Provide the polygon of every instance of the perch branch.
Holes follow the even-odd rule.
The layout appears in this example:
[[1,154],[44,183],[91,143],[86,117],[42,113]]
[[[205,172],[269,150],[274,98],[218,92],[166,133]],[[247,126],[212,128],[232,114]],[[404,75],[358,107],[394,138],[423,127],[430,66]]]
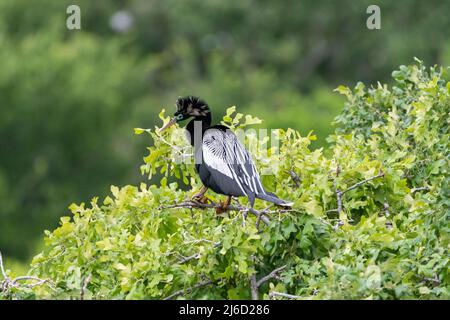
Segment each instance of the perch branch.
[[185,293],[189,293],[198,288],[212,284],[212,281],[210,280],[206,280],[198,283],[191,287],[184,289],[179,290],[164,298],[163,300],[169,300],[175,297]]
[[[184,201],[186,202],[176,203],[171,205],[165,206],[160,206],[159,209],[180,208],[187,208],[191,209],[194,208],[204,209],[209,208],[222,208],[220,204],[212,203],[202,203],[194,201]],[[266,215],[267,214],[272,212],[268,211],[259,211],[252,208],[244,207],[245,206],[228,205],[225,210],[237,211],[245,213],[250,212],[262,221],[267,225],[269,224],[270,220]]]

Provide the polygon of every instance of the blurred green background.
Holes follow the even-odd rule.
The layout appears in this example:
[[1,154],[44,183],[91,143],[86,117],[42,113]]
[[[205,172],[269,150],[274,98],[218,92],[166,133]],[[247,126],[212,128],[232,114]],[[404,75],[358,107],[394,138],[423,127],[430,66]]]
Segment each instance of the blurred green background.
[[[133,127],[151,127],[159,122],[157,115],[163,106],[172,112],[176,97],[188,94],[200,95],[212,106],[216,120],[221,118],[226,107],[234,105],[263,119],[265,127],[294,127],[306,135],[311,129],[318,135],[315,148],[325,146],[325,137],[334,130],[330,123],[343,106],[343,98],[331,90],[340,84],[354,86],[358,80],[368,83],[389,82],[391,72],[401,64],[410,64],[415,55],[427,64],[450,65],[450,1],[375,1],[381,8],[381,30],[370,30],[366,28],[367,8],[373,1],[269,0],[130,0],[126,1],[0,0],[0,250],[12,265],[27,262],[40,246],[43,230],[55,228],[70,203],[88,201],[93,195],[104,196],[112,185],[136,184],[146,179],[139,174],[139,166],[149,140],[144,136],[133,136]],[[81,7],[81,30],[66,29],[66,7],[75,3]]]

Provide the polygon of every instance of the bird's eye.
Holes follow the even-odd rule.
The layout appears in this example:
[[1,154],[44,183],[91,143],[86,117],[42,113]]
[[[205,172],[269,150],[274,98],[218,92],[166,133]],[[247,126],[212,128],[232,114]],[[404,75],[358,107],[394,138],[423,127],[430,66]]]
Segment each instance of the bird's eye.
[[178,120],[182,120],[183,118],[183,114],[180,114],[176,116],[177,121]]

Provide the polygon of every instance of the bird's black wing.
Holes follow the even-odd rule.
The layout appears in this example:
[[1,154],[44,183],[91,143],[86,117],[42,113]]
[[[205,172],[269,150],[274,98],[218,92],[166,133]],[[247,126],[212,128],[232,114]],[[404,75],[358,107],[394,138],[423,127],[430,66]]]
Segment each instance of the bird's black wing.
[[222,179],[224,183],[230,179],[235,182],[235,188],[239,189],[238,191],[247,195],[252,194],[256,195],[265,193],[255,166],[248,152],[240,142],[237,137],[232,131],[225,127],[215,128],[213,127],[206,130],[203,137],[203,162],[215,172],[220,172],[220,175],[216,175],[215,179],[221,179],[220,176],[225,175]]

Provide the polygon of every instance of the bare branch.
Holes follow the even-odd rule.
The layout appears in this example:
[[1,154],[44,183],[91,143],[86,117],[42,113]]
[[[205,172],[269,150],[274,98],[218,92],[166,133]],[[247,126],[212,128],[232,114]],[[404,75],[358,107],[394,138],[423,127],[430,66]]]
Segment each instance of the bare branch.
[[36,286],[41,285],[50,281],[47,279],[41,279],[37,277],[31,276],[21,276],[17,277],[12,280],[8,277],[4,269],[3,261],[1,251],[0,254],[0,269],[2,273],[4,280],[0,282],[0,290],[5,292],[10,289],[8,288],[14,287],[18,288],[19,284],[18,281],[24,281],[29,280],[38,281],[35,283],[29,284],[25,284],[23,285],[29,288],[32,288]]
[[[188,209],[197,208],[201,209],[212,208],[222,208],[221,204],[211,203],[202,203],[194,201],[184,201],[186,202],[177,203],[170,205],[164,206],[160,206],[159,209],[180,208],[190,208]],[[270,212],[259,211],[252,208],[241,206],[229,205],[225,208],[226,210],[243,212],[244,213],[249,212],[256,216],[261,218],[259,219],[264,222],[267,226],[269,224],[270,220],[265,214]]]
[[384,177],[384,172],[380,169],[378,174],[374,176],[361,181],[355,184],[343,191],[342,190],[342,195],[349,191],[354,189],[372,180],[382,177]]
[[256,274],[252,274],[250,278],[250,282],[251,294],[252,300],[259,300],[258,285],[256,279]]
[[384,210],[386,217],[389,217],[390,215],[389,207],[389,203],[387,202],[385,202],[383,207],[384,209]]
[[428,191],[431,189],[428,187],[416,187],[418,188],[413,188],[411,189],[411,193],[414,193],[418,191]]
[[182,264],[194,259],[198,259],[200,257],[200,253],[196,253],[192,255],[187,257],[184,257],[177,263]]
[[0,267],[3,277],[5,281],[9,281],[9,279],[4,269],[2,255],[0,251]]
[[285,293],[273,291],[269,293],[269,298],[271,299],[275,296],[279,296],[291,299],[299,299],[303,298],[301,296],[293,295]]
[[280,271],[284,270],[287,266],[288,265],[284,265],[280,267],[275,269],[267,275],[263,277],[259,280],[257,282],[257,286],[259,287],[264,283],[272,278],[275,278]]
[[81,289],[80,294],[80,300],[84,300],[84,295],[88,284],[90,283],[92,276],[93,275],[89,274],[88,277],[84,278],[83,280]]
[[43,283],[49,280],[47,279],[41,279],[37,277],[31,276],[20,276],[18,277],[17,277],[11,281],[11,286],[15,286],[19,280],[20,281],[31,280],[38,281],[38,283]]
[[[186,263],[187,262],[191,260],[200,258],[201,253],[196,253],[186,257],[181,254],[177,252],[175,252],[175,253],[181,257],[181,259],[177,262],[180,264]],[[206,239],[198,239],[191,241],[183,243],[185,244],[194,244],[202,242],[206,242],[211,243],[213,244],[213,248],[219,247],[221,244],[221,242],[216,242]],[[173,252],[169,254],[173,254],[174,252]]]
[[212,284],[212,281],[210,280],[206,280],[198,283],[191,287],[184,289],[179,290],[164,298],[163,300],[169,300],[175,297],[187,293],[185,294],[190,293],[194,290],[198,288]]
[[441,283],[441,282],[436,274],[435,276],[434,274],[434,278],[426,277],[422,277],[422,282],[430,282],[434,284],[432,285],[440,285]]
[[[342,200],[343,195],[347,192],[356,188],[372,180],[382,177],[384,177],[384,172],[380,169],[378,174],[372,177],[363,180],[357,183],[356,183],[345,190],[343,191],[339,190],[337,186],[337,179],[341,171],[340,167],[341,166],[337,165],[336,172],[336,176],[333,181],[333,185],[335,190],[337,202],[337,209],[328,210],[327,212],[337,212],[340,217],[340,215],[343,209]],[[335,230],[344,223],[343,221],[339,221],[334,227]]]
[[335,190],[337,201],[337,212],[339,216],[342,211],[342,191],[340,191],[337,187],[337,179],[340,173],[340,168],[339,163],[336,168],[336,177],[333,181],[333,185]]
[[301,178],[294,172],[296,171],[291,170],[287,170],[287,172],[291,177],[296,187],[299,188],[301,185]]

